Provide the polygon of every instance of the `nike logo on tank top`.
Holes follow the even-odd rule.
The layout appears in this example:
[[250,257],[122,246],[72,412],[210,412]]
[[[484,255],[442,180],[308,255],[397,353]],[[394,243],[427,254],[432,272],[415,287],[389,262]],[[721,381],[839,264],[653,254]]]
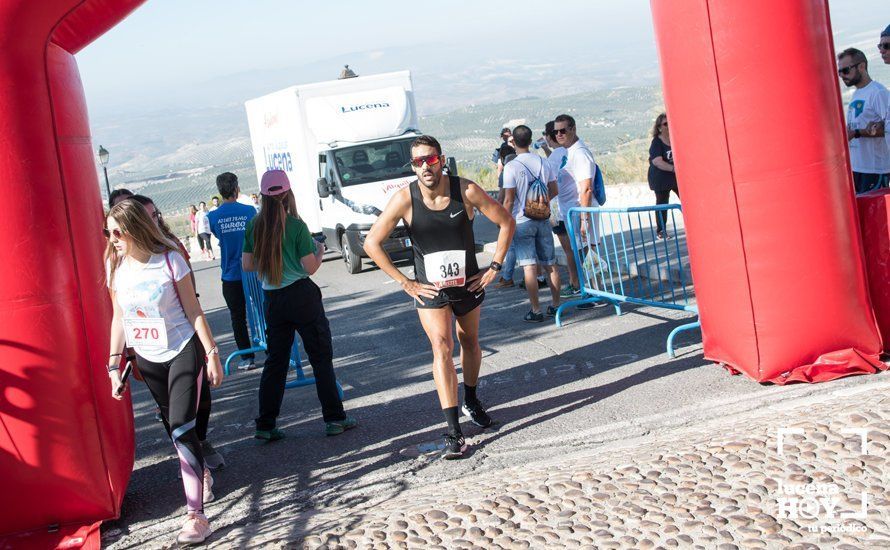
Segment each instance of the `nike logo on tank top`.
[[473,232],[473,223],[466,214],[458,177],[449,176],[450,201],[444,210],[431,210],[424,203],[418,180],[413,181],[409,186],[412,205],[412,220],[409,226],[414,256],[415,277],[420,282],[434,285],[440,289],[466,287],[467,279],[479,272],[475,254],[475,242]]

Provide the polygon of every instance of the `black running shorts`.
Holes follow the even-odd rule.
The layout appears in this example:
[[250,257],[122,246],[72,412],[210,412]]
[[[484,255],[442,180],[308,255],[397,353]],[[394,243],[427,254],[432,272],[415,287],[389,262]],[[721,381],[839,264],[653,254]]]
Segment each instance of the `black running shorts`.
[[474,293],[470,292],[464,287],[457,287],[455,288],[448,288],[441,290],[437,296],[432,299],[421,297],[419,298],[424,304],[420,304],[415,301],[415,306],[420,309],[439,309],[450,305],[455,316],[461,317],[472,311],[484,302],[485,293],[483,288]]

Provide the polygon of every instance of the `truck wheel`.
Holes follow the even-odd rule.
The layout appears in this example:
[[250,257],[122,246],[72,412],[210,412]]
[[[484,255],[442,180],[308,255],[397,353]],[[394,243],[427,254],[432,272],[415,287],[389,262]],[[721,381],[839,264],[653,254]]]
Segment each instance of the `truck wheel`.
[[354,253],[349,246],[345,233],[340,236],[340,244],[341,254],[346,266],[348,273],[353,274],[360,273],[362,266],[361,258]]

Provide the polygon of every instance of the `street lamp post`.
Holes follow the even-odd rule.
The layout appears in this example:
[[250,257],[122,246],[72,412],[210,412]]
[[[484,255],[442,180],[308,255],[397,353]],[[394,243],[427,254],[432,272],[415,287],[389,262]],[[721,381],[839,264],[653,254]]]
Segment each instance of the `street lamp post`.
[[107,166],[109,158],[109,152],[104,147],[100,145],[98,152],[99,163],[103,168],[108,201],[110,199],[111,193],[107,169]]

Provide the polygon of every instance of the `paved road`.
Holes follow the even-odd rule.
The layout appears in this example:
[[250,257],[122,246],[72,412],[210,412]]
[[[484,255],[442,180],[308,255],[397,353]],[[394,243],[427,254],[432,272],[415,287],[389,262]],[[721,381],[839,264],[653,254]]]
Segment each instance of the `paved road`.
[[[289,437],[269,445],[252,439],[259,371],[232,375],[215,393],[210,437],[229,465],[216,475],[216,501],[206,508],[219,540],[246,529],[262,540],[262,532],[287,526],[286,540],[301,541],[313,515],[357,507],[371,499],[390,499],[417,487],[449,486],[452,481],[474,474],[496,478],[508,468],[578,452],[593,451],[614,443],[731,414],[737,415],[781,401],[866,383],[866,377],[820,386],[765,387],[729,373],[703,359],[699,335],[690,332],[680,338],[679,358],[669,361],[664,353],[665,338],[671,329],[690,318],[682,313],[642,308],[617,318],[608,307],[566,315],[563,328],[522,323],[528,303],[521,289],[490,290],[482,314],[483,367],[479,393],[498,425],[483,432],[465,423],[472,451],[463,461],[445,462],[422,452],[445,431],[430,372],[430,351],[409,298],[379,270],[368,265],[362,274],[349,276],[338,258],[329,258],[314,279],[321,287],[334,336],[336,372],[346,392],[346,408],[359,419],[360,427],[338,437],[326,438],[313,386],[288,390],[279,422]],[[184,500],[171,445],[154,417],[154,406],[144,386],[135,385],[134,404],[137,426],[137,460],[120,520],[104,525],[104,542],[113,548],[164,547],[172,545],[184,514]],[[215,263],[198,263],[195,267],[201,300],[224,355],[234,348]],[[486,265],[491,257],[482,253],[479,262]]]

